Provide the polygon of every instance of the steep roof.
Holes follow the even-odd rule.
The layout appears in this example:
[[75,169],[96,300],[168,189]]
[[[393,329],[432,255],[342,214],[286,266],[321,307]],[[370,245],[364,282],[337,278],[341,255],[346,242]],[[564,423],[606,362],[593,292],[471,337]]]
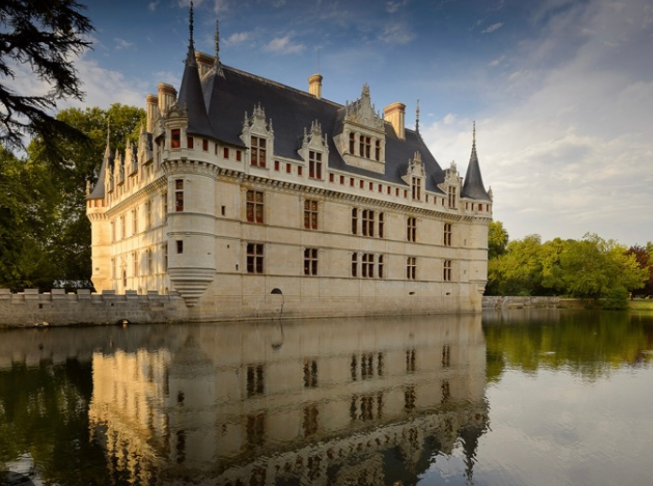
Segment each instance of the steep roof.
[[191,7],[191,14],[190,35],[187,58],[185,62],[184,71],[177,101],[178,106],[186,109],[188,116],[188,124],[187,133],[208,136],[213,136],[213,133],[206,109],[199,73],[195,56],[194,44],[192,34],[192,5]]
[[469,163],[462,190],[462,196],[467,198],[490,201],[491,199],[484,187],[477,154],[476,150],[475,135],[475,123],[474,125],[472,150]]
[[418,133],[410,129],[405,129],[405,140],[399,140],[390,123],[385,122],[386,146],[386,172],[382,174],[347,165],[336,148],[332,138],[341,132],[344,114],[344,106],[325,99],[319,99],[308,93],[223,65],[223,76],[218,76],[212,71],[202,83],[205,88],[213,90],[207,98],[209,108],[208,113],[214,136],[223,142],[243,147],[241,136],[245,112],[251,114],[258,103],[263,107],[267,118],[273,121],[275,155],[301,161],[298,151],[301,147],[304,129],[310,129],[312,121],[319,120],[323,133],[327,134],[329,152],[328,163],[330,168],[389,182],[404,184],[401,176],[406,174],[408,163],[416,151],[420,152],[428,176],[426,186],[429,191],[442,192],[436,185],[444,181],[444,173]]
[[107,167],[113,165],[113,161],[111,158],[111,151],[109,141],[109,137],[107,134],[107,142],[105,150],[105,154],[100,168],[97,181],[91,193],[86,196],[86,200],[93,199],[100,199],[104,198],[105,194],[105,175],[107,171]]

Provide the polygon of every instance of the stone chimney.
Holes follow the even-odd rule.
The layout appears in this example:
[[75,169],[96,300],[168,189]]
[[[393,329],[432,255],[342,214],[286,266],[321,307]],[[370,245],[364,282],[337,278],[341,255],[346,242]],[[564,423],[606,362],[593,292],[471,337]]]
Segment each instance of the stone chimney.
[[319,74],[314,74],[308,78],[309,86],[309,93],[319,99],[321,99],[322,83],[323,77]]
[[162,115],[165,115],[169,109],[176,100],[177,93],[175,89],[172,85],[165,83],[161,83],[157,85],[158,93],[158,99],[159,109]]
[[205,75],[209,72],[213,66],[215,62],[215,58],[207,54],[197,51],[196,50],[195,56],[199,71],[199,74],[202,79]]
[[392,124],[394,130],[397,137],[402,140],[405,140],[405,104],[399,102],[395,102],[384,108],[384,119]]
[[149,94],[146,98],[146,132],[153,133],[154,129],[154,125],[155,121],[158,116],[158,96],[153,94]]

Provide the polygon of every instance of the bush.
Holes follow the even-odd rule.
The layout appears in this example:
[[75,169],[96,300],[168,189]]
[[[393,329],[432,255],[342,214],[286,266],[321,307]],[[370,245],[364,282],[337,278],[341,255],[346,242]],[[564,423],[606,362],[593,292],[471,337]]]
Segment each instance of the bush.
[[628,302],[629,292],[625,287],[621,286],[617,286],[610,289],[605,295],[602,305],[603,309],[616,310],[623,310],[628,308]]

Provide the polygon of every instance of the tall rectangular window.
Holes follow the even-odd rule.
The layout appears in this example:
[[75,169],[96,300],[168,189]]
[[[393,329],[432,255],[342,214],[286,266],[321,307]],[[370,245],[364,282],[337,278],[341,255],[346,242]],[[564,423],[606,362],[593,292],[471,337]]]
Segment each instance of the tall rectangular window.
[[352,234],[356,235],[357,234],[358,224],[358,209],[353,207],[352,212]]
[[384,257],[383,255],[379,255],[378,260],[378,277],[380,278],[384,278]]
[[253,136],[251,138],[251,165],[260,167],[265,169],[266,165],[266,144],[267,140],[264,138]]
[[362,261],[361,276],[368,278],[374,278],[374,254],[366,253],[362,255]]
[[360,137],[359,144],[359,154],[361,157],[365,157],[369,159],[371,155],[371,139],[372,138],[361,135]]
[[260,191],[248,190],[246,194],[246,206],[247,220],[248,222],[263,223],[264,219],[264,194]]
[[171,148],[176,149],[180,148],[180,129],[172,129],[171,132]]
[[444,260],[443,269],[443,280],[446,281],[451,281],[452,273],[452,261],[450,260]]
[[119,221],[120,219],[120,225],[121,239],[125,239],[126,237],[126,227],[125,216],[123,215],[121,215]]
[[349,136],[349,152],[350,154],[354,154],[355,152],[355,135],[354,133],[350,133]]
[[168,245],[169,244],[165,243],[162,245],[163,255],[163,272],[167,271],[168,267]]
[[162,218],[164,222],[167,222],[168,206],[168,193],[164,192],[161,197],[162,211]]
[[228,159],[229,159],[229,148],[227,147],[223,147],[223,158]]
[[318,229],[318,201],[308,199],[304,201],[304,227],[307,229]]
[[248,243],[247,246],[247,272],[254,274],[263,274],[264,254],[264,244]]
[[415,280],[416,278],[416,258],[414,257],[408,257],[407,260],[407,279],[410,280]]
[[322,153],[313,151],[309,151],[309,177],[311,178],[322,179]]
[[152,224],[152,216],[151,205],[151,201],[147,200],[145,204],[145,213],[146,219],[145,224],[147,229],[151,228]]
[[362,235],[367,236],[374,236],[374,211],[370,210],[362,210]]
[[175,182],[175,208],[176,212],[180,212],[184,211],[184,179],[176,179]]
[[147,249],[146,251],[147,257],[147,270],[150,275],[156,273],[154,272],[153,257],[153,253],[151,249]]
[[413,242],[417,241],[416,240],[416,218],[414,217],[408,217],[407,220],[407,240]]
[[421,179],[417,177],[413,177],[412,180],[412,199],[415,200],[421,200]]
[[187,148],[189,149],[193,149],[194,147],[194,137],[190,136],[187,136]]
[[176,240],[176,248],[177,254],[183,254],[184,248],[183,240]]
[[304,251],[304,275],[317,275],[318,265],[318,250],[315,248],[306,248]]
[[353,277],[357,277],[358,273],[358,257],[357,253],[353,253],[352,255],[351,268],[351,276]]
[[451,208],[456,208],[456,188],[457,187],[449,186],[448,191],[448,207]]
[[384,235],[384,213],[380,212],[378,216],[378,237],[383,239]]
[[450,223],[444,223],[444,246],[451,246],[452,244],[452,224]]
[[203,139],[202,141],[202,145],[203,151],[208,151],[209,143],[207,139]]
[[380,161],[381,157],[381,144],[380,140],[376,140],[375,145],[375,160]]
[[133,252],[132,256],[133,264],[133,275],[135,278],[138,274],[138,252]]
[[131,211],[132,219],[132,235],[134,235],[138,234],[138,209],[136,208]]

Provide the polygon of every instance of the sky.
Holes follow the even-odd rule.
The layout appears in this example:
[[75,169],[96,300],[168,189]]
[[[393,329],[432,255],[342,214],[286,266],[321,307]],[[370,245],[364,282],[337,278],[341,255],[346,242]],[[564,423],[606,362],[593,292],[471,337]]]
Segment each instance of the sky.
[[[221,59],[224,64],[306,91],[308,77],[317,71],[324,76],[322,97],[341,103],[359,98],[363,84],[367,82],[377,111],[397,100],[406,104],[406,126],[414,128],[417,99],[420,107],[420,133],[443,169],[454,160],[464,176],[471,152],[473,121],[484,183],[494,194],[494,219],[502,221],[512,240],[539,233],[543,242],[557,237],[579,239],[589,232],[628,246],[653,240],[653,0],[348,0],[195,0],[195,48],[213,55],[215,24],[219,18]],[[60,106],[108,106],[115,102],[145,107],[144,97],[164,81],[179,87],[188,44],[188,0],[133,0],[129,2],[82,0],[96,30],[92,34],[94,47],[75,62],[87,95],[83,103],[71,102]],[[19,81],[27,89],[39,90],[38,80],[26,73]]]

